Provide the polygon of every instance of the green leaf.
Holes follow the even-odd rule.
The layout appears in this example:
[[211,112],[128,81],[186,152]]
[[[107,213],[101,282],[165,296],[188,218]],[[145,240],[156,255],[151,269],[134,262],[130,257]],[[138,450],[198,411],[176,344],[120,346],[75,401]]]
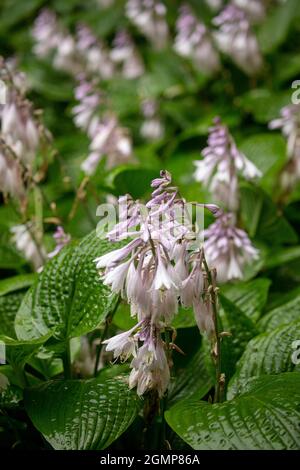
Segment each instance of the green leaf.
[[225,373],[226,381],[232,376],[235,370],[237,362],[243,353],[250,339],[254,337],[257,333],[257,329],[249,317],[248,317],[234,304],[221,294],[220,299],[221,309],[219,310],[220,320],[220,324],[219,329],[231,333],[231,336],[223,338],[221,343],[222,353],[221,359],[222,363],[222,372]]
[[297,233],[285,218],[281,216],[277,208],[269,196],[261,189],[249,184],[242,184],[240,189],[241,195],[241,214],[243,221],[250,236],[258,239],[268,244],[275,245],[286,243],[296,243],[298,239]]
[[22,389],[14,384],[11,384],[9,380],[6,375],[2,373],[2,367],[0,367],[0,408],[13,408],[17,406],[23,397]]
[[187,356],[184,361],[181,362],[181,367],[176,368],[174,379],[171,382],[171,386],[168,395],[168,406],[169,406],[181,399],[195,396],[199,399],[203,398],[213,386],[214,382],[214,376],[212,376],[207,360],[206,352],[201,346],[196,353],[191,358]]
[[286,143],[284,139],[280,134],[270,133],[264,133],[260,134],[256,134],[242,141],[238,148],[260,169],[263,175],[258,184],[271,194],[274,187],[275,177],[286,161]]
[[119,167],[110,173],[109,179],[114,189],[115,195],[119,196],[125,194],[129,194],[135,199],[139,198],[143,196],[151,191],[151,181],[159,174],[159,170],[143,169],[125,166]]
[[166,420],[172,429],[195,450],[260,450],[299,449],[300,443],[300,373],[285,373],[275,376],[265,376],[253,381],[244,394],[228,402],[212,405],[193,398],[181,401],[165,413]]
[[260,123],[266,124],[273,119],[278,118],[280,111],[280,109],[290,103],[291,97],[291,91],[281,92],[275,92],[270,90],[266,88],[256,88],[235,99],[245,112],[252,114],[257,122]]
[[289,324],[294,321],[300,318],[300,294],[297,297],[286,303],[270,311],[261,319],[257,325],[260,331],[269,332],[273,331],[277,327]]
[[45,266],[37,281],[24,298],[17,315],[15,325],[18,338],[26,340],[39,337],[51,332],[57,340],[62,341],[85,334],[99,326],[106,316],[114,308],[116,301],[116,297],[100,280],[94,261],[96,257],[114,249],[114,245],[97,237],[96,233],[92,232],[77,245],[70,245],[65,248]]
[[279,248],[274,252],[270,253],[270,256],[265,259],[264,266],[265,268],[269,269],[277,267],[300,258],[300,246],[295,246],[291,247]]
[[0,342],[5,344],[6,357],[10,365],[20,370],[34,353],[51,337],[51,333],[46,335],[39,338],[26,341],[22,341],[14,339],[4,335],[0,335]]
[[25,391],[24,397],[25,401],[25,407],[33,423],[55,450],[98,450],[105,449],[125,431],[137,416],[140,406],[140,401],[135,392],[129,390],[125,377],[115,377],[103,381],[97,378],[88,380],[73,380],[51,381]]
[[9,278],[1,280],[0,283],[0,296],[16,291],[30,287],[33,283],[37,276],[37,275],[33,273],[31,274],[23,274]]
[[231,301],[247,316],[253,321],[256,322],[259,318],[266,303],[271,282],[269,279],[264,278],[260,278],[247,282],[239,282],[235,284],[224,286],[221,290],[227,298]]
[[278,8],[271,9],[261,26],[258,32],[258,40],[263,53],[269,53],[275,50],[283,43],[287,36],[291,25],[294,19],[295,13],[299,4],[298,0],[287,0],[287,1],[277,7]]
[[0,297],[0,334],[6,335],[10,337],[15,338],[16,336],[14,324],[15,318],[20,305],[24,297],[24,292],[16,292],[9,294]]
[[235,374],[231,380],[229,385],[228,392],[229,396],[233,396],[239,388],[242,382],[251,378],[267,374],[278,374],[282,372],[286,372],[293,371],[296,367],[292,361],[292,341],[300,339],[300,319],[287,325],[280,326],[271,332],[263,333],[257,336],[250,341],[243,355],[240,360]]

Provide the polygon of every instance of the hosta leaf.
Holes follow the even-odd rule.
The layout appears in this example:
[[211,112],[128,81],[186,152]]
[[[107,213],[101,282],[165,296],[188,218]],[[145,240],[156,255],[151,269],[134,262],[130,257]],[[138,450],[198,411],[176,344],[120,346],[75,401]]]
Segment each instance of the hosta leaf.
[[233,396],[239,388],[241,382],[247,380],[252,377],[259,376],[266,374],[275,374],[292,371],[296,368],[299,369],[292,361],[292,343],[300,338],[300,319],[287,325],[281,326],[268,333],[263,333],[257,336],[250,341],[243,355],[240,360],[235,374],[230,382],[228,390],[228,396]]
[[28,288],[32,285],[35,280],[37,276],[36,274],[20,274],[22,275],[15,276],[10,278],[4,279],[0,281],[0,296],[6,295],[6,294]]
[[134,392],[128,389],[128,385],[124,376],[120,376],[102,381],[101,379],[57,381],[51,381],[25,391],[25,407],[34,425],[55,449],[64,450],[100,450],[106,448],[126,430],[137,415],[141,401]]
[[266,303],[268,295],[268,292],[271,282],[269,279],[264,278],[260,278],[247,282],[239,282],[235,284],[231,285],[225,286],[222,290],[227,298],[231,301],[247,316],[253,321],[257,321],[260,316],[263,309]]
[[12,293],[6,295],[0,296],[0,334],[6,335],[15,339],[16,335],[14,325],[15,317],[19,307],[24,297],[24,293],[21,291],[16,292]]
[[298,245],[299,246],[295,246],[279,249],[274,252],[273,249],[269,257],[266,258],[264,265],[264,267],[268,269],[277,267],[282,265],[282,264],[297,260],[300,258],[300,246]]
[[262,189],[249,184],[243,184],[241,187],[241,213],[245,226],[251,237],[255,237],[260,240],[268,244],[277,245],[284,243],[296,243],[298,239],[296,232],[285,218],[281,216],[277,208],[271,199]]
[[22,341],[2,335],[0,337],[0,343],[5,345],[6,358],[11,366],[21,369],[31,356],[51,337],[51,333],[46,335],[39,338],[26,341]]
[[173,430],[194,449],[199,450],[211,449],[216,450],[238,450],[299,449],[300,443],[300,373],[285,373],[275,376],[265,376],[252,381],[251,385],[243,395],[225,403],[212,405],[193,398],[181,401],[165,413],[166,419]]
[[237,361],[243,353],[250,339],[254,337],[257,333],[257,329],[249,317],[248,317],[234,304],[221,294],[220,297],[220,302],[221,306],[220,313],[220,323],[219,330],[228,331],[232,336],[223,338],[221,343],[222,351],[222,372],[224,372],[227,380],[232,376],[235,370]]
[[207,363],[206,351],[201,347],[199,349],[191,358],[187,357],[185,361],[182,363],[182,367],[176,369],[173,381],[172,381],[168,396],[168,406],[183,398],[187,398],[191,396],[196,396],[199,400],[207,394],[214,384],[214,375],[213,377]]
[[[11,384],[6,374],[2,374],[2,367],[0,367],[0,408],[12,408],[18,405],[18,403],[23,399],[23,393],[21,388],[13,384]],[[4,366],[4,368],[9,366]]]
[[101,282],[93,260],[98,256],[114,249],[113,244],[99,239],[93,231],[77,245],[67,246],[45,266],[37,281],[27,294],[17,314],[15,325],[18,338],[26,340],[39,337],[51,332],[58,340],[63,341],[86,333],[96,328],[105,318],[108,312],[115,306],[116,296],[112,294],[110,289]]
[[286,325],[296,320],[300,320],[300,294],[297,297],[286,303],[268,312],[260,321],[257,325],[260,331],[270,332],[279,326]]

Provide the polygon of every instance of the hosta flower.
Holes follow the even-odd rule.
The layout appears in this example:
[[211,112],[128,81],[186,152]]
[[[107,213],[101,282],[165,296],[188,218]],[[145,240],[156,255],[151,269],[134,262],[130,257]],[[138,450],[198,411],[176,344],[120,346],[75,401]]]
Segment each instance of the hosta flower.
[[142,60],[136,47],[131,38],[125,30],[118,32],[113,42],[113,47],[110,53],[110,57],[113,62],[120,65],[122,68],[121,72],[124,78],[133,79],[143,75],[144,71],[144,66]]
[[7,194],[11,196],[21,197],[24,193],[24,185],[22,179],[22,170],[19,163],[6,146],[4,142],[0,141],[0,191]]
[[37,270],[42,267],[43,264],[46,257],[45,251],[43,247],[39,245],[33,234],[33,229],[28,225],[22,224],[11,227],[11,231],[13,235],[12,240],[15,244],[17,249],[22,252],[24,256],[29,262],[33,264],[34,268]]
[[167,22],[165,18],[166,12],[166,8],[164,4],[158,0],[128,0],[126,4],[126,15],[135,25],[157,48],[161,48],[165,46],[169,35]]
[[84,77],[79,76],[79,82],[75,90],[75,96],[79,103],[71,110],[74,116],[74,122],[76,126],[82,130],[87,132],[88,136],[91,137],[94,135],[96,130],[100,123],[99,109],[101,104],[101,95],[100,93],[91,82],[87,81]]
[[224,282],[234,279],[239,279],[243,278],[243,272],[246,265],[259,257],[259,251],[253,246],[251,241],[245,231],[235,226],[234,217],[230,212],[222,215],[211,225],[204,232],[205,241],[204,248],[206,257],[211,267],[215,267],[217,271],[217,281]]
[[154,100],[148,100],[143,100],[142,107],[142,111],[145,118],[140,129],[141,136],[150,141],[158,140],[163,137],[164,132],[164,128],[158,115],[157,104]]
[[40,13],[38,17],[36,18],[32,32],[32,35],[35,40],[34,51],[36,55],[43,58],[45,57],[58,46],[61,38],[61,32],[57,20],[55,13],[47,9],[43,9]]
[[271,129],[281,129],[282,133],[287,141],[287,150],[288,162],[283,171],[281,177],[281,182],[284,189],[291,189],[296,182],[300,180],[300,104],[292,104],[281,109],[281,117],[270,122],[269,127]]
[[213,33],[219,48],[222,52],[230,56],[230,57],[243,71],[249,75],[254,75],[258,73],[262,67],[263,63],[257,40],[251,29],[249,21],[244,11],[232,4],[228,4],[218,16],[214,18],[213,23],[219,28]]
[[266,14],[266,7],[267,1],[265,0],[232,0],[232,3],[241,9],[246,13],[248,18],[253,22],[259,22],[263,20]]
[[83,63],[82,71],[86,73],[90,72],[98,75],[104,79],[108,79],[112,77],[114,72],[114,66],[110,58],[109,53],[102,41],[98,39],[86,25],[82,24],[77,26],[76,43],[76,50]]
[[222,202],[225,207],[231,210],[235,210],[238,206],[239,193],[238,192],[238,172],[246,179],[251,179],[261,176],[261,173],[251,161],[247,159],[245,155],[239,151],[233,139],[226,126],[222,124],[219,118],[215,118],[214,125],[210,130],[208,141],[208,145],[202,152],[203,160],[194,162],[197,167],[195,174],[195,179],[203,184],[210,190],[217,201]]
[[[130,239],[129,243],[95,259],[96,266],[99,270],[104,284],[109,285],[114,292],[122,296],[130,305],[132,317],[137,317],[138,322],[136,326],[126,333],[122,333],[106,341],[108,351],[114,351],[114,357],[128,358],[130,354],[135,356],[131,363],[130,386],[137,387],[138,395],[154,388],[161,397],[167,388],[170,376],[169,367],[161,334],[171,322],[178,309],[179,301],[185,307],[193,307],[199,328],[214,337],[214,324],[204,295],[207,281],[204,282],[203,267],[203,251],[193,229],[193,225],[190,219],[180,217],[186,212],[185,201],[180,197],[177,187],[172,186],[171,175],[166,171],[162,171],[160,177],[153,180],[151,185],[153,189],[152,196],[145,207],[129,198],[120,197],[120,222],[108,233],[107,238],[113,242]],[[219,214],[218,207],[208,204],[209,211]]]
[[89,175],[94,173],[100,161],[106,156],[106,168],[110,169],[118,165],[133,161],[131,139],[126,129],[120,126],[117,119],[114,115],[110,114],[101,120],[94,130],[90,146],[90,153],[87,158],[82,164],[81,167],[84,172]]
[[58,226],[53,236],[54,239],[56,243],[56,246],[52,252],[48,253],[48,258],[51,258],[55,256],[60,252],[62,248],[70,242],[71,238],[70,234],[66,234],[62,226]]
[[219,55],[214,46],[205,25],[196,18],[187,4],[180,8],[180,14],[176,24],[176,33],[174,48],[178,54],[184,57],[190,58],[198,68],[204,72],[210,73],[218,70],[220,66]]

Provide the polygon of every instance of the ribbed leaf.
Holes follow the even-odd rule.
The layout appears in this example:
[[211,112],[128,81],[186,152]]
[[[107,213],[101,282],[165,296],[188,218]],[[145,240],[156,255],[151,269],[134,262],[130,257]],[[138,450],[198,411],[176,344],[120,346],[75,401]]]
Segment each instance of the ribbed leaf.
[[130,391],[125,377],[120,376],[102,381],[100,378],[87,380],[51,381],[25,391],[25,407],[34,425],[54,448],[60,450],[98,450],[106,448],[126,430],[135,418],[139,410],[141,401],[134,392]]
[[300,320],[300,294],[292,300],[274,309],[269,312],[261,319],[257,325],[260,331],[270,332],[279,326],[286,325],[296,320]]
[[297,367],[299,371],[299,366],[294,365],[291,358],[292,352],[292,341],[300,339],[300,320],[287,324],[267,333],[261,334],[251,340],[239,362],[236,372],[229,385],[228,392],[228,397],[234,396],[244,382],[252,377],[256,377],[266,374],[277,374],[284,372],[292,371]]
[[37,281],[27,294],[17,314],[15,325],[18,339],[28,339],[37,338],[51,332],[61,341],[84,334],[96,328],[104,319],[109,311],[115,306],[116,296],[112,294],[110,289],[101,282],[94,262],[94,258],[114,249],[114,244],[98,239],[94,231],[77,245],[68,246],[63,250],[45,266]]
[[6,335],[14,339],[16,336],[14,325],[15,317],[19,307],[24,297],[24,292],[20,291],[5,295],[0,296],[0,334]]
[[299,449],[300,443],[300,373],[285,373],[275,376],[265,376],[252,381],[244,394],[230,401],[220,404],[211,405],[206,402],[200,402],[196,399],[189,399],[181,401],[165,413],[166,419],[173,430],[194,449],[199,450],[213,449],[220,450],[238,449],[242,450],[255,449],[261,450],[276,449]]
[[246,282],[240,282],[236,284],[232,285],[225,286],[222,290],[227,298],[231,301],[247,316],[253,321],[257,321],[261,314],[262,310],[265,305],[267,300],[268,292],[271,283],[270,279],[261,278]]

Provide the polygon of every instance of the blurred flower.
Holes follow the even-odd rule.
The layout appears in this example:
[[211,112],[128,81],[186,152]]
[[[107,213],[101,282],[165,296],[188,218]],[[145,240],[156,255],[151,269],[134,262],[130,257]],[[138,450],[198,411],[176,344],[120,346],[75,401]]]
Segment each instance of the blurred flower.
[[43,264],[46,257],[46,253],[43,247],[39,245],[34,237],[33,233],[28,225],[22,224],[11,227],[11,231],[13,234],[12,240],[15,244],[18,250],[23,253],[25,258],[30,262],[31,262],[36,270],[42,267]]
[[34,26],[32,31],[32,35],[35,41],[34,50],[37,56],[45,58],[46,57],[53,53],[53,65],[58,69],[64,70],[74,74],[78,73],[81,68],[80,64],[76,55],[76,46],[75,41],[71,34],[66,30],[62,26],[57,20],[55,13],[47,9],[43,9],[35,21]]
[[145,118],[140,130],[141,136],[146,139],[154,141],[162,138],[164,134],[164,128],[160,119],[158,115],[157,104],[154,100],[147,99],[142,102],[142,111]]
[[165,18],[166,14],[166,8],[164,4],[158,0],[127,0],[126,7],[126,15],[136,26],[140,31],[143,34],[151,41],[156,48],[161,48],[165,47],[169,36],[168,26]]
[[22,178],[22,170],[20,164],[1,139],[0,144],[0,191],[8,194],[13,197],[22,197],[24,193],[24,186]]
[[85,159],[81,166],[82,170],[88,175],[93,174],[102,158],[106,155],[106,168],[110,169],[118,165],[133,161],[131,137],[130,137],[127,130],[119,125],[117,118],[112,114],[108,114],[101,121],[94,130],[90,146],[90,153],[86,160]]
[[233,139],[226,126],[222,124],[220,118],[215,118],[214,122],[214,126],[210,128],[210,133],[208,139],[208,146],[202,152],[203,160],[194,162],[197,167],[195,174],[195,179],[203,184],[210,190],[217,201],[222,202],[225,207],[231,210],[236,210],[239,203],[238,178],[238,172],[247,179],[252,179],[256,177],[260,177],[261,173],[251,161],[247,159],[245,155],[239,151]]
[[243,279],[243,270],[246,264],[251,262],[259,257],[259,252],[252,244],[246,232],[236,227],[235,224],[234,215],[229,212],[218,217],[218,219],[204,231],[205,242],[204,249],[209,265],[217,269],[217,278],[218,282],[226,282],[233,279]]
[[175,39],[174,48],[179,55],[190,58],[194,62],[195,66],[204,72],[209,73],[217,71],[220,67],[219,55],[215,48],[205,25],[198,20],[194,15],[191,9],[188,5],[183,5],[180,10],[180,14],[176,24],[176,29],[177,33]]
[[207,5],[212,9],[210,10],[218,10],[223,6],[224,0],[205,0]]
[[[144,208],[140,203],[124,196],[120,198],[120,221],[106,237],[111,241],[119,241],[130,238],[130,243],[95,259],[96,267],[100,270],[104,284],[110,286],[112,290],[127,300],[131,308],[131,316],[137,316],[138,324],[130,330],[105,341],[108,350],[114,352],[114,357],[120,357],[125,361],[131,354],[134,358],[131,363],[130,387],[137,387],[137,391],[140,395],[151,389],[155,389],[161,397],[167,388],[170,376],[169,367],[161,334],[166,326],[171,325],[171,321],[178,310],[179,301],[186,307],[193,306],[197,323],[203,332],[207,332],[210,337],[214,335],[211,313],[206,301],[201,302],[201,298],[205,293],[206,283],[203,273],[203,252],[194,232],[192,223],[188,217],[184,222],[181,215],[185,212],[185,202],[180,196],[177,188],[171,185],[171,175],[166,171],[162,171],[159,178],[154,179],[151,185],[153,189],[152,196]],[[216,213],[216,205],[207,207]]]
[[258,73],[262,67],[263,63],[257,40],[255,35],[251,30],[250,24],[244,11],[232,4],[227,5],[219,15],[213,19],[213,24],[219,28],[213,33],[220,50],[231,57],[234,62],[248,75],[254,75]]
[[287,150],[288,162],[283,171],[281,177],[281,181],[283,188],[287,190],[292,188],[296,182],[300,180],[300,104],[291,104],[281,109],[281,117],[270,122],[268,127],[271,129],[281,129],[282,133],[287,140]]
[[79,57],[81,56],[84,66],[82,68],[82,72],[95,74],[104,79],[108,79],[112,77],[114,73],[114,66],[110,58],[109,52],[106,48],[103,42],[98,39],[86,25],[80,24],[77,28],[76,45],[76,49],[78,52]]
[[122,73],[123,77],[129,79],[133,79],[143,75],[144,71],[144,67],[143,62],[136,47],[128,33],[123,30],[118,32],[113,42],[113,47],[110,53],[110,57],[113,62],[122,66]]
[[70,242],[71,238],[70,234],[66,234],[62,226],[58,226],[53,236],[54,239],[56,243],[56,247],[55,248],[52,252],[48,253],[48,258],[52,258],[58,254],[64,246],[68,244]]
[[76,126],[82,130],[87,132],[88,136],[91,137],[94,135],[96,130],[100,123],[99,108],[102,102],[101,98],[101,94],[92,83],[86,80],[82,75],[78,77],[79,82],[75,90],[75,96],[79,103],[71,110],[74,116],[74,122]]
[[265,18],[266,14],[266,6],[268,0],[232,0],[232,3],[236,6],[241,9],[246,13],[247,17],[251,22],[255,23],[260,22]]

